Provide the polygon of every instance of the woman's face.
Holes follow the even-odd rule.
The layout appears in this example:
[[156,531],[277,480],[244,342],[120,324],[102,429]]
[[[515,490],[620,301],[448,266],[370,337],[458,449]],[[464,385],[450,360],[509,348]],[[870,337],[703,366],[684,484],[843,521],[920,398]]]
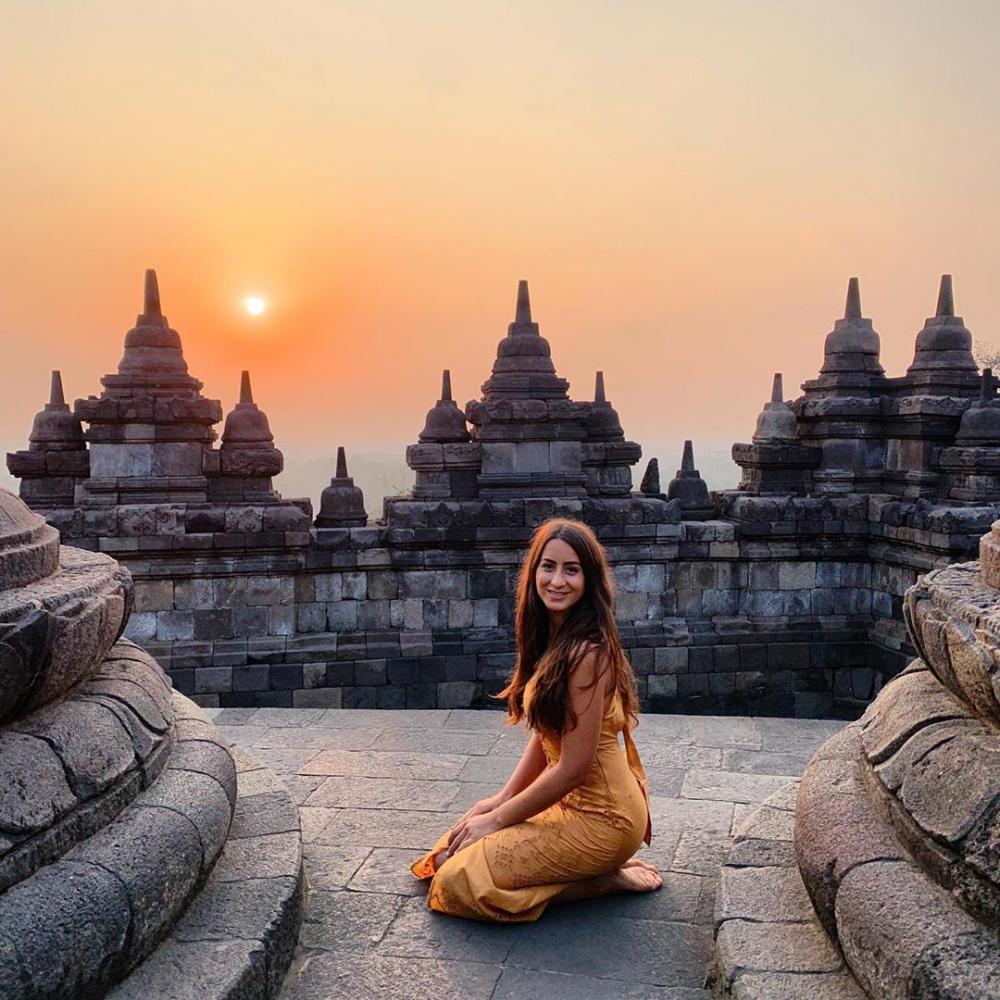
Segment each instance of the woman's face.
[[561,623],[570,608],[578,602],[583,595],[585,587],[584,574],[577,554],[567,542],[561,539],[552,539],[545,546],[535,574],[536,591],[551,617]]

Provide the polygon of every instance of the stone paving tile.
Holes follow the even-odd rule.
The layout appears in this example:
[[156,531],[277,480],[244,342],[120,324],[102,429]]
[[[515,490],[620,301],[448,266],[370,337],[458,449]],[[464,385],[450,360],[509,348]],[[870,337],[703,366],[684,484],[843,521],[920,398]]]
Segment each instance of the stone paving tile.
[[641,920],[607,916],[600,918],[599,947],[595,947],[592,921],[585,924],[571,906],[555,908],[536,924],[525,926],[505,964],[519,968],[566,973],[631,982],[703,987],[706,981],[711,952],[711,937],[703,926],[654,920]]
[[493,995],[493,1000],[583,1000],[664,1000],[711,1000],[711,990],[684,987],[664,987],[645,983],[637,984],[578,975],[536,971],[507,967],[504,971]]
[[681,795],[689,799],[704,799],[731,802],[753,803],[761,801],[790,781],[794,780],[797,775],[766,775],[703,769],[692,769],[687,773]]
[[496,756],[491,755],[483,757],[470,757],[456,778],[461,781],[493,783],[497,791],[511,775],[516,759],[503,756]]
[[249,717],[248,724],[255,726],[272,727],[300,727],[318,724],[326,710],[322,709],[264,708],[259,708]]
[[217,726],[231,726],[248,724],[253,715],[257,712],[257,708],[250,707],[246,708],[204,709]]
[[672,797],[661,797],[654,795],[650,797],[650,811],[654,838],[659,834],[689,830],[698,830],[723,834],[730,832],[734,804],[730,801],[722,801],[710,799],[692,799]]
[[720,770],[748,773],[779,775],[799,774],[804,770],[811,756],[811,752],[777,752],[751,751],[743,749],[731,749],[723,751],[723,761]]
[[504,962],[523,928],[515,925],[495,926],[434,913],[427,908],[425,899],[421,897],[404,902],[376,949],[378,954],[464,960],[486,963]]
[[306,844],[314,842],[321,833],[327,826],[332,816],[337,810],[332,808],[316,807],[310,807],[300,804],[299,811],[303,843]]
[[255,740],[264,736],[268,731],[267,727],[244,725],[221,725],[216,727],[220,735],[231,744],[248,747],[252,745]]
[[424,731],[417,729],[394,729],[390,728],[381,730],[371,744],[371,749],[382,751],[393,751],[459,754],[477,756],[493,753],[498,743],[498,737],[491,733],[455,731],[442,728],[429,729]]
[[506,712],[498,710],[453,709],[444,725],[446,729],[477,732],[490,732],[499,733],[508,727]]
[[665,797],[676,797],[680,795],[684,782],[686,771],[681,768],[654,768],[647,771],[648,791],[650,795]]
[[762,737],[762,750],[767,752],[812,754],[826,740],[818,736],[790,735],[786,732],[763,732]]
[[306,801],[307,806],[371,808],[409,808],[428,811],[443,811],[449,807],[458,790],[457,781],[419,781],[413,779],[335,776],[327,779]]
[[314,843],[303,844],[303,859],[309,889],[337,891],[344,889],[369,855],[372,849],[367,846],[347,845],[347,844],[330,847]]
[[[451,804],[451,808],[460,814],[464,812],[481,799],[488,797],[500,790],[505,781],[477,782],[464,782],[459,782],[459,790]],[[513,770],[513,763],[508,773]]]
[[282,774],[281,779],[282,783],[296,804],[301,806],[311,793],[325,780],[325,776],[302,776],[294,774]]
[[466,765],[468,758],[464,755],[423,752],[387,752],[371,750],[364,753],[340,750],[325,750],[318,753],[313,752],[309,761],[298,769],[301,774],[387,778],[402,778],[431,781],[456,779]]
[[394,848],[374,848],[348,883],[348,890],[363,893],[381,893],[405,896],[426,896],[427,884],[414,878],[409,869],[410,864],[414,861],[417,855],[411,850]]
[[437,1000],[445,998],[460,998],[464,1000],[489,1000],[502,970],[501,966],[458,961],[445,961],[358,954],[333,953],[307,958],[292,982],[286,981],[280,1000],[361,1000]]
[[253,752],[255,757],[268,768],[280,775],[293,774],[323,752],[317,748],[305,749],[269,749],[254,747]]
[[388,894],[320,891],[309,891],[300,939],[301,944],[308,949],[360,952],[374,949],[390,925],[401,903],[401,897]]
[[817,747],[842,729],[847,723],[847,721],[823,719],[792,719],[762,716],[753,720],[759,732],[764,735],[780,736],[785,737],[792,736],[803,739],[810,738],[815,739]]
[[343,729],[317,728],[273,727],[265,730],[258,736],[248,738],[240,738],[240,742],[255,749],[336,749],[348,751],[366,750],[373,746],[381,732],[379,729],[370,727],[352,727]]
[[698,922],[701,896],[705,879],[696,875],[663,871],[663,888],[657,892],[634,896],[613,896],[597,900],[583,901],[573,905],[581,921],[600,920],[611,917],[690,923]]
[[308,710],[319,711],[321,715],[315,724],[324,728],[361,727],[376,727],[383,728],[389,726],[401,729],[410,728],[429,729],[444,725],[453,711],[446,709],[409,710],[351,709]]
[[741,747],[749,749],[762,749],[762,732],[758,724],[759,720],[751,718],[739,717],[692,716],[687,719],[693,742],[699,746],[716,747]]
[[736,831],[742,822],[752,814],[757,806],[757,803],[736,803],[734,806],[733,818],[730,830],[731,837]]
[[694,739],[689,716],[664,714],[660,715],[647,714],[640,716],[638,726],[635,731],[635,739],[637,743],[645,739],[647,733],[655,736],[656,741],[663,744],[692,743]]
[[636,743],[646,771],[650,774],[661,768],[687,768],[696,767],[714,769],[721,768],[725,753],[731,752],[715,747],[706,747],[687,744],[662,743],[650,738],[645,744],[637,739]]
[[492,756],[499,756],[509,758],[513,761],[518,760],[523,753],[528,741],[528,733],[520,728],[512,731],[503,731],[497,736],[495,745],[490,752]]
[[715,835],[702,831],[695,830],[682,832],[671,866],[673,871],[705,876],[712,876],[726,860],[732,845],[730,835]]
[[[277,766],[300,808],[309,893],[299,952],[282,992],[282,1000],[319,1000],[330,996],[497,1000],[599,1000],[708,1000],[704,985],[712,950],[712,921],[720,864],[728,851],[732,831],[756,805],[799,773],[813,751],[843,724],[823,721],[644,715],[636,739],[652,782],[653,843],[641,853],[664,872],[664,889],[647,896],[610,898],[551,908],[536,925],[490,926],[445,917],[426,910],[424,886],[409,875],[409,864],[477,800],[498,790],[510,773],[527,739],[524,728],[508,728],[505,713],[467,710],[406,711],[299,709],[216,710],[226,738]],[[753,934],[753,928],[729,920],[727,933]]]
[[365,845],[371,847],[386,847],[405,848],[413,852],[413,858],[429,849],[443,832],[451,826],[460,813],[456,811],[434,812],[412,810],[343,808],[338,810],[328,810],[329,818],[316,837],[315,842],[322,845],[335,846]]

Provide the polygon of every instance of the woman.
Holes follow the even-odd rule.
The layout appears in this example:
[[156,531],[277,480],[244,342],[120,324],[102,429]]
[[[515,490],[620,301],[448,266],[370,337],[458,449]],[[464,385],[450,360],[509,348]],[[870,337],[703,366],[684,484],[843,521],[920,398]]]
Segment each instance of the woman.
[[[606,556],[591,530],[579,521],[549,520],[537,530],[522,566],[518,587],[516,619],[517,660],[510,683],[500,696],[507,698],[511,722],[526,721],[530,737],[520,760],[501,792],[476,803],[411,870],[418,878],[431,879],[427,905],[442,912],[488,921],[521,922],[536,920],[550,902],[590,898],[617,892],[647,892],[663,884],[656,868],[632,856],[650,833],[644,774],[630,734],[638,706],[634,678],[621,646],[613,614],[613,592]],[[619,745],[617,733],[623,732],[625,751]]]

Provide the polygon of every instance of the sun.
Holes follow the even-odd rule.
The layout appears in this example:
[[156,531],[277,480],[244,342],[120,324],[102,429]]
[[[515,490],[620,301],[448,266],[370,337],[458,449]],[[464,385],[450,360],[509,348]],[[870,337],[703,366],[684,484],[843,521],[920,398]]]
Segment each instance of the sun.
[[263,314],[267,307],[267,303],[265,299],[259,296],[250,296],[244,299],[244,306],[247,312],[253,316],[259,316]]

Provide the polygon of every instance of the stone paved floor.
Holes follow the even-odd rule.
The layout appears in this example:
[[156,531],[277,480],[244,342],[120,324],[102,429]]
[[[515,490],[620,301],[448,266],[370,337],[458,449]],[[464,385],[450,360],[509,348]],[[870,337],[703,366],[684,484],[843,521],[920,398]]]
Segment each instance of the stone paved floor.
[[424,904],[425,887],[409,875],[408,864],[475,800],[496,790],[507,778],[524,742],[524,731],[508,727],[501,712],[425,710],[226,709],[212,713],[226,738],[248,748],[281,776],[300,808],[309,892],[299,949],[282,993],[282,1000],[349,1000],[356,997],[521,1000],[625,1000],[693,1000],[711,995],[704,987],[711,957],[711,924],[718,868],[727,853],[732,828],[761,800],[802,771],[813,750],[842,725],[831,721],[644,715],[635,738],[650,778],[654,838],[647,854],[664,872],[664,889],[646,897],[618,897],[551,908],[536,925],[488,926],[430,913]]

